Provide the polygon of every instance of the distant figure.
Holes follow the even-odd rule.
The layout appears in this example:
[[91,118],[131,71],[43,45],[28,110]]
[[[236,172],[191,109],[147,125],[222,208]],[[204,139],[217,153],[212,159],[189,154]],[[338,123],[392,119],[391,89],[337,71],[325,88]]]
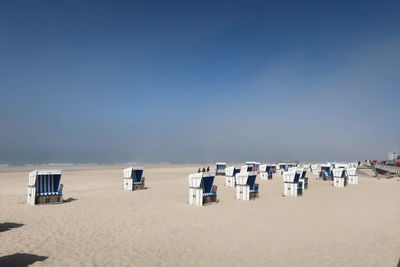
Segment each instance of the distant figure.
[[207,172],[211,171],[210,170],[209,165],[207,168]]
[[199,168],[198,171],[199,174],[201,172],[201,168]]
[[203,166],[202,172],[206,172],[206,170]]

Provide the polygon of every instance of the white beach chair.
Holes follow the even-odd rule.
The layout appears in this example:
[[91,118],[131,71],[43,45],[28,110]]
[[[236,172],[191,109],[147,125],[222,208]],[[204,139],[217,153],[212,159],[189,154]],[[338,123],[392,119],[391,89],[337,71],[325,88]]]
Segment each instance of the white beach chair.
[[188,203],[191,205],[197,205],[201,206],[208,203],[217,202],[217,186],[213,185],[213,183],[215,176],[215,172],[204,172],[199,173],[195,173],[188,176],[189,186],[189,198]]
[[303,192],[303,186],[301,181],[300,183],[300,178],[301,174],[297,170],[293,170],[291,171],[287,171],[283,173],[284,188],[283,192],[283,196],[302,196]]
[[31,205],[42,204],[48,204],[63,203],[63,185],[60,183],[61,181],[62,170],[36,170],[29,173],[28,188],[28,192],[27,203]]
[[325,180],[333,180],[332,165],[330,164],[322,164],[321,163],[320,168],[319,178]]
[[230,166],[225,168],[225,186],[228,187],[235,187],[235,177],[236,173],[240,173],[241,168],[239,167]]
[[348,169],[347,167],[348,183],[351,184],[358,184],[358,176],[356,174],[357,168],[355,167],[349,167]]
[[124,177],[123,182],[123,186],[124,190],[132,191],[136,190],[145,189],[145,177],[143,177],[143,168],[137,168],[129,167],[123,170]]
[[343,168],[335,168],[332,170],[333,176],[333,186],[336,187],[343,188],[347,186],[347,179],[346,170]]
[[272,179],[272,166],[267,164],[263,164],[261,165],[260,166],[260,180],[268,180]]
[[258,197],[259,195],[259,186],[256,182],[255,184],[257,173],[258,172],[248,172],[244,173],[237,173],[236,175],[235,198],[241,200],[250,200]]
[[319,174],[321,170],[320,171],[320,166],[317,164],[312,164],[311,166],[311,170],[314,175],[319,175]]

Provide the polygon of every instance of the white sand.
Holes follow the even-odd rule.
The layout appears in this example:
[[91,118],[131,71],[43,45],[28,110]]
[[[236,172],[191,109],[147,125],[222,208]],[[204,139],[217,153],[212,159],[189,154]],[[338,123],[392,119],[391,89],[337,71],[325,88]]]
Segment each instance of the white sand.
[[43,261],[36,261],[33,265],[68,266],[207,266],[363,266],[397,266],[400,254],[400,183],[397,179],[383,180],[361,177],[358,185],[350,185],[343,189],[331,187],[330,182],[315,180],[310,173],[310,189],[305,192],[303,198],[282,197],[282,178],[276,174],[272,181],[260,181],[260,198],[250,202],[234,200],[234,189],[223,187],[225,176],[216,176],[220,203],[202,207],[187,206],[188,187],[187,174],[197,170],[197,166],[176,166],[147,167],[144,173],[148,189],[132,192],[122,191],[122,167],[96,167],[92,170],[71,171],[76,167],[66,167],[62,180],[64,185],[65,199],[72,198],[76,200],[58,205],[30,206],[26,204],[27,172],[0,172],[0,224],[5,222],[20,223],[22,227],[0,232],[0,260],[17,252],[49,257]]

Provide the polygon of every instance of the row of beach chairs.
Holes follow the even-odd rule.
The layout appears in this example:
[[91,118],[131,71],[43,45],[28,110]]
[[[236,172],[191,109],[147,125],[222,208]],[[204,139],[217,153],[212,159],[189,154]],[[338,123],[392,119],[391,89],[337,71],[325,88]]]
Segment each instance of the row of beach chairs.
[[[304,191],[309,188],[309,180],[307,176],[307,171],[314,171],[313,166],[309,165],[296,166],[291,164],[286,164],[282,169],[282,166],[264,164],[257,166],[256,170],[252,164],[247,164],[244,166],[238,167],[232,166],[228,167],[224,166],[225,176],[225,187],[235,187],[235,198],[241,200],[251,200],[257,198],[259,193],[259,184],[256,183],[256,178],[259,173],[261,180],[270,180],[277,169],[281,171],[283,178],[284,185],[283,192],[283,196],[302,196]],[[217,187],[213,183],[216,173],[214,172],[204,172],[189,175],[189,199],[188,203],[192,205],[203,205],[208,203],[217,202]],[[323,174],[329,169],[329,174],[333,176],[333,186],[338,187],[344,187],[348,184],[358,184],[358,178],[356,174],[357,167],[350,164],[335,164],[337,165],[321,166]],[[330,167],[328,169],[323,167]]]
[[[248,162],[245,166],[237,167],[233,166],[229,167],[225,166],[218,168],[220,173],[224,170],[225,178],[225,186],[235,188],[235,198],[241,200],[250,200],[259,197],[259,185],[256,181],[256,178],[259,173],[261,180],[270,180],[277,169],[282,170],[277,165],[267,164],[261,165],[255,162]],[[28,195],[27,202],[31,205],[42,204],[63,203],[63,186],[61,183],[62,170],[36,170],[29,173],[28,190]],[[188,203],[192,205],[202,205],[213,202],[217,202],[217,186],[213,185],[216,172],[202,172],[189,175],[189,199]],[[307,169],[311,170],[315,175],[315,165],[301,167],[286,165],[282,172],[284,185],[283,196],[299,196],[303,195],[304,190],[308,189],[308,184]],[[356,174],[357,167],[350,164],[337,164],[335,165],[319,165],[320,170],[319,175],[328,173],[333,178],[333,186],[338,187],[344,187],[348,184],[358,184],[358,178]],[[123,189],[131,191],[145,189],[145,177],[143,177],[143,168],[136,168],[130,167],[123,170],[124,177],[123,182]]]

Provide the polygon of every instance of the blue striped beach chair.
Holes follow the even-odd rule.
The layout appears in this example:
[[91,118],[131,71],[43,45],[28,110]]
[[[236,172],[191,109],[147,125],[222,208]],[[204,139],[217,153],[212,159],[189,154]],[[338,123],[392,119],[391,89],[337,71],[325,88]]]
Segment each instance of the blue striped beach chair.
[[256,171],[252,172],[248,172],[244,173],[243,172],[236,174],[236,175],[235,198],[241,200],[249,200],[257,198],[259,195],[259,184],[255,183],[257,175]]
[[63,185],[60,183],[61,181],[62,170],[36,170],[29,173],[28,190],[28,194],[27,203],[31,205],[42,204],[46,204],[63,203]]
[[303,185],[301,181],[300,180],[302,173],[301,173],[296,170],[292,170],[283,173],[284,189],[283,196],[302,196],[303,192]]
[[199,205],[201,206],[205,204],[210,203],[217,202],[217,186],[213,185],[214,180],[215,176],[215,172],[202,172],[200,173],[196,173],[188,175],[189,185],[189,199],[188,203],[191,205]]
[[145,177],[143,177],[143,168],[136,168],[131,167],[124,169],[123,174],[124,172],[124,190],[135,191],[133,190],[145,189]]

